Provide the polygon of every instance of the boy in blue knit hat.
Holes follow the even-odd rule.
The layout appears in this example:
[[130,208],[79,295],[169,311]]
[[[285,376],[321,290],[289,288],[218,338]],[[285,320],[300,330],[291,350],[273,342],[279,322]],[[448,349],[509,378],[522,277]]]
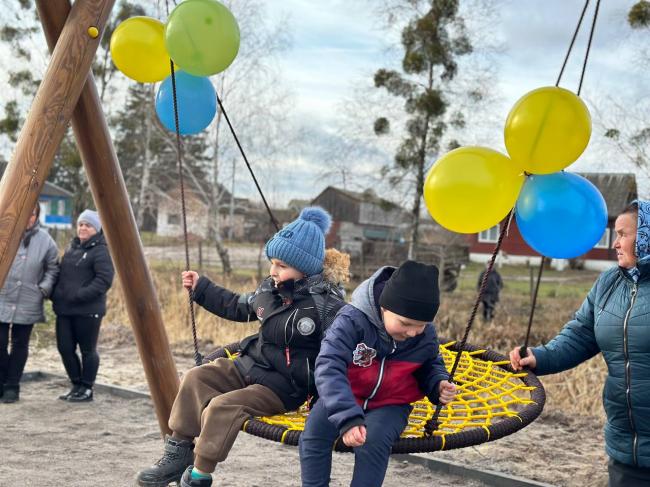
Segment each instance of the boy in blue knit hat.
[[[298,218],[276,233],[266,244],[265,252],[270,262],[270,274],[253,293],[238,294],[217,285],[193,271],[182,272],[183,286],[194,291],[194,300],[210,312],[228,320],[244,322],[256,319],[261,323],[259,333],[242,340],[240,354],[235,360],[219,359],[188,371],[184,376],[169,419],[172,436],[167,438],[163,457],[153,466],[140,472],[136,480],[140,486],[164,486],[172,482],[180,482],[180,486],[210,486],[216,464],[225,460],[244,422],[252,416],[270,416],[296,409],[316,392],[313,373],[322,335],[344,303],[339,285],[324,278],[325,238],[331,223],[330,215],[320,207],[310,207],[303,210]],[[330,273],[342,274],[339,270],[328,269]]]

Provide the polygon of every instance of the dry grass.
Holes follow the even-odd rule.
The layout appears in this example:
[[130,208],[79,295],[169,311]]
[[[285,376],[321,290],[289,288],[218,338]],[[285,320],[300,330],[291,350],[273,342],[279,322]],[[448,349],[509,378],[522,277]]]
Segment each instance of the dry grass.
[[[514,281],[516,274],[527,275],[527,270],[508,268],[503,273],[507,288],[502,292],[495,319],[486,324],[478,316],[469,335],[469,342],[505,354],[511,349],[523,343],[530,309],[530,298],[528,294],[528,282]],[[542,378],[547,394],[547,408],[551,410],[560,409],[568,414],[602,415],[601,393],[606,371],[602,358],[597,357],[571,371]],[[594,273],[574,273],[569,283],[548,282],[541,285],[530,342],[532,346],[550,340],[572,316],[581,303],[594,280]],[[187,292],[180,285],[181,268],[158,264],[151,268],[161,307],[163,318],[170,341],[176,349],[192,351]],[[443,295],[442,304],[437,318],[438,334],[449,339],[461,339],[475,299],[475,281],[479,268],[470,267],[465,273],[458,290],[453,293]],[[258,323],[234,323],[223,320],[196,306],[197,330],[203,352],[208,352],[218,345],[237,341],[257,331]],[[118,279],[109,295],[107,325],[102,333],[103,343],[128,339],[128,318]],[[257,283],[250,276],[240,275],[225,283],[215,269],[205,271],[216,282],[237,292],[246,292],[254,289]],[[351,283],[347,289],[352,290],[357,283]]]
[[[183,268],[166,265],[159,265],[151,269],[152,277],[157,290],[163,319],[170,343],[179,347],[187,346],[189,352],[192,348],[192,340],[191,325],[187,291],[181,285],[180,275]],[[204,310],[200,306],[194,305],[197,332],[203,352],[220,345],[237,341],[256,332],[259,326],[258,322],[244,323],[234,323],[220,318]],[[129,326],[129,320],[120,282],[116,279],[108,297],[106,322]],[[252,278],[244,276],[236,276],[227,281],[223,281],[216,270],[208,270],[204,273],[215,282],[237,292],[247,292],[255,289],[257,284]],[[111,339],[103,334],[102,339]],[[112,333],[119,334],[119,330]]]

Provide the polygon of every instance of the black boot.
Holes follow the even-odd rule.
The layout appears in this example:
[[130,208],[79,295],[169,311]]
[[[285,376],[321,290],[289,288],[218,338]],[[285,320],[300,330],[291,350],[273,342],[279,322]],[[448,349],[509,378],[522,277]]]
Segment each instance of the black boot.
[[185,471],[182,476],[180,484],[180,487],[212,487],[212,476],[208,477],[199,479],[192,478],[191,473],[194,465],[190,465]]
[[11,385],[5,385],[4,390],[1,401],[4,403],[13,403],[19,401],[19,385],[9,386]]
[[80,386],[80,389],[75,393],[70,396],[67,400],[69,402],[86,402],[93,401],[93,389],[84,386]]
[[163,456],[152,466],[139,472],[137,476],[137,485],[144,487],[165,487],[172,482],[180,482],[183,473],[187,467],[192,465],[193,461],[193,443],[189,441],[175,439],[171,437],[167,437],[165,443]]
[[73,382],[73,385],[69,392],[58,397],[61,401],[62,400],[68,401],[71,397],[79,392],[83,386],[80,384],[74,384]]
[[0,399],[1,401],[4,391],[4,385],[2,384],[0,384]]

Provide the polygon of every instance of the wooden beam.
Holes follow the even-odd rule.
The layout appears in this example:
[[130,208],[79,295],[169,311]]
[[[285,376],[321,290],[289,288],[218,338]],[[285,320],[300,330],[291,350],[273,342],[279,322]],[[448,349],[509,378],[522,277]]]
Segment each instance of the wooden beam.
[[[115,0],[85,0],[76,2],[61,33],[60,40],[55,50],[20,134],[11,159],[0,181],[0,286],[2,286],[18,249],[23,232],[40,193],[56,152],[63,137],[84,84],[106,23]],[[86,30],[93,25],[100,35],[93,37]]]
[[[110,251],[119,277],[140,356],[151,393],[160,428],[163,433],[171,433],[167,423],[179,383],[178,376],[163,323],[156,292],[149,272],[123,177],[101,106],[92,74],[88,74],[85,85],[72,116],[72,126],[97,209],[100,215]],[[50,49],[58,49],[61,39],[57,42],[70,8],[70,0],[37,0],[36,4]],[[85,31],[87,27],[82,23],[79,28]]]

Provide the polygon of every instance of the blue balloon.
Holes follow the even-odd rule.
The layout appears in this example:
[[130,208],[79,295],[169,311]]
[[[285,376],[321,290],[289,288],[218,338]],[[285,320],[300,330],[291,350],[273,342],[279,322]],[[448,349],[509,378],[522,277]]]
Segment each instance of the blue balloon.
[[516,204],[516,219],[519,230],[526,243],[540,254],[553,258],[573,258],[588,252],[603,236],[608,221],[606,204],[600,192],[590,181],[578,175],[562,172],[545,175],[532,175],[527,178]]
[[[208,77],[197,77],[178,70],[175,74],[180,133],[184,135],[190,135],[199,133],[209,125],[216,113],[216,92]],[[172,83],[170,75],[160,84],[155,102],[157,115],[163,126],[170,131],[175,132],[175,126]]]

